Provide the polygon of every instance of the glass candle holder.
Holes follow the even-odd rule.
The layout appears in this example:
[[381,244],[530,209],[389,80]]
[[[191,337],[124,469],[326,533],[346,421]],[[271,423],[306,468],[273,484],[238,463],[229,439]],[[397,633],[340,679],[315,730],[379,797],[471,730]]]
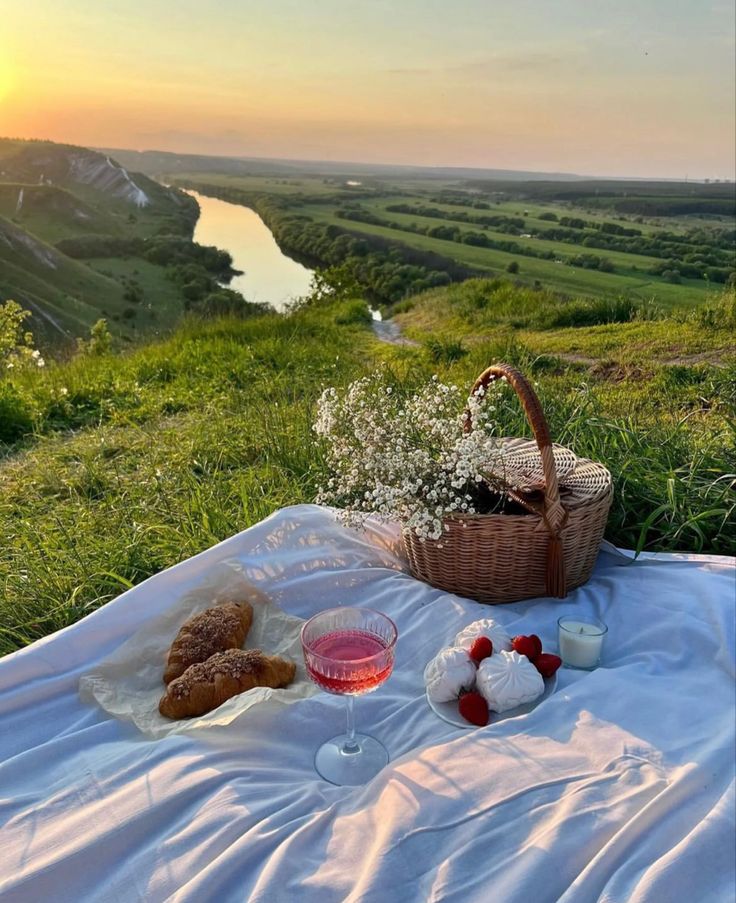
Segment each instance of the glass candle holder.
[[600,662],[604,638],[608,630],[607,624],[598,619],[585,616],[570,615],[558,618],[559,653],[565,667],[582,670],[594,670]]

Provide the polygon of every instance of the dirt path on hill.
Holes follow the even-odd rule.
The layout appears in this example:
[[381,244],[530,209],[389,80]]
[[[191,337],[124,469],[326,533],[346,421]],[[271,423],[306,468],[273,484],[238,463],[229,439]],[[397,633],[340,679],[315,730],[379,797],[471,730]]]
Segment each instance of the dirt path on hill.
[[371,325],[375,335],[379,340],[393,345],[418,346],[419,343],[402,335],[400,325],[392,320],[384,320],[379,311],[371,308],[372,321]]

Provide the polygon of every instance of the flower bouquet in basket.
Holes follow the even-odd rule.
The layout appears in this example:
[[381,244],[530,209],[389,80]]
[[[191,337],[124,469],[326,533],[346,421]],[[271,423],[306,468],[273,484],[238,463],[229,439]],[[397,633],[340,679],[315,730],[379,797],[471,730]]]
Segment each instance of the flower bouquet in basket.
[[[391,386],[379,374],[358,380],[341,393],[327,388],[320,400],[315,430],[326,442],[328,460],[335,474],[318,494],[318,501],[339,506],[343,521],[358,527],[369,514],[400,522],[412,573],[433,586],[487,603],[508,602],[541,595],[563,597],[590,577],[605,527],[612,496],[611,474],[601,465],[578,457],[567,448],[552,444],[546,419],[536,394],[520,371],[501,363],[485,370],[465,399],[458,387],[445,385],[435,378],[417,393],[409,395]],[[491,388],[506,383],[516,392],[532,429],[534,441],[498,436]]]

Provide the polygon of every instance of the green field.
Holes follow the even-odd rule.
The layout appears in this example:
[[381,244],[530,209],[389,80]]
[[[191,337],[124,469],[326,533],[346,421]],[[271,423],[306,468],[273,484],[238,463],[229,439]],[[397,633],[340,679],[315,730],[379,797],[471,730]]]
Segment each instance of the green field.
[[[734,279],[734,216],[706,213],[648,216],[618,213],[614,203],[635,203],[638,194],[629,182],[621,196],[607,199],[611,209],[601,210],[601,199],[594,195],[565,203],[556,200],[550,183],[490,184],[485,193],[460,182],[362,177],[350,188],[345,178],[278,178],[262,176],[199,172],[167,174],[175,183],[258,208],[283,244],[277,224],[287,218],[302,217],[304,222],[337,229],[349,235],[390,244],[410,263],[414,252],[433,256],[432,269],[443,270],[439,257],[480,275],[498,275],[512,270],[518,284],[543,286],[569,297],[625,297],[671,309],[686,309],[703,302],[718,284]],[[640,189],[643,204],[651,203],[651,194],[661,190],[663,207],[678,201],[708,210],[712,202],[727,208],[732,190],[727,186],[682,186],[682,197],[667,183],[643,183]],[[325,263],[335,263],[330,253],[326,258],[318,233],[313,240],[294,242],[293,235],[283,247]],[[471,221],[482,217],[513,222],[511,229]],[[430,234],[439,227],[454,229],[453,237]],[[416,208],[417,212],[390,210],[398,204]],[[574,183],[558,183],[560,192],[569,191]],[[437,215],[423,214],[430,207]],[[566,222],[583,224],[568,228]]]
[[[503,274],[512,261],[518,262],[520,270],[515,278],[521,283],[528,284],[537,281],[562,293],[575,296],[610,297],[622,295],[644,301],[653,301],[668,307],[688,306],[703,300],[712,288],[702,280],[684,280],[682,284],[672,285],[643,274],[632,274],[632,268],[640,261],[632,255],[619,255],[628,265],[623,272],[612,274],[568,267],[563,264],[490,249],[469,246],[456,242],[399,232],[398,240],[417,248],[448,256],[475,269],[492,274]],[[346,222],[322,207],[304,205],[303,212],[315,221],[338,225],[351,230],[393,239],[398,237],[395,230],[366,223]],[[568,255],[572,250],[585,251],[581,246],[567,246],[551,245],[555,250]],[[422,221],[422,218],[399,214],[390,214],[395,219],[401,217],[406,221]],[[535,242],[535,247],[553,244]],[[654,258],[643,258],[641,262],[646,263]],[[614,259],[616,253],[605,255]]]

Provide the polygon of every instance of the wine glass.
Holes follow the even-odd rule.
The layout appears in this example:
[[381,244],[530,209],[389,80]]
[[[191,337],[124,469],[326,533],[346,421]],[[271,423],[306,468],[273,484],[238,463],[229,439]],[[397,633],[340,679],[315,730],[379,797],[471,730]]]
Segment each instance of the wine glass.
[[388,763],[388,754],[384,746],[372,736],[355,733],[353,706],[355,696],[373,691],[389,677],[393,669],[395,644],[398,634],[395,623],[383,613],[368,608],[341,607],[321,611],[302,626],[301,639],[306,667],[310,677],[322,690],[347,697],[347,731],[322,744],[315,757],[315,768],[322,777],[336,785],[360,785],[371,779]]

